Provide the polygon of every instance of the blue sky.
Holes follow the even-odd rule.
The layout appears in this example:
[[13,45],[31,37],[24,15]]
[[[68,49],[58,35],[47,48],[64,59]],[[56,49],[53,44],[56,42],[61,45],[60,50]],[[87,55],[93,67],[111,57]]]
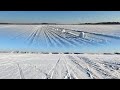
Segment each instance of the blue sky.
[[53,22],[58,23],[73,23],[88,22],[95,22],[110,21],[120,21],[120,11],[0,11],[0,22],[40,22],[40,23],[42,22],[55,23]]

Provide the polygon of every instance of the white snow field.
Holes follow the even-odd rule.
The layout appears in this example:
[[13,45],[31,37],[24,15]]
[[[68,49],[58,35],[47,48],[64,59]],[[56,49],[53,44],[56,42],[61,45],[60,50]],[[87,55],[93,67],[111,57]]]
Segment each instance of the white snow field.
[[[22,45],[21,46],[24,50],[27,46],[27,50],[30,46],[30,48],[47,52],[49,48],[49,51],[56,52],[56,50],[58,50],[57,52],[71,52],[69,51],[80,52],[85,51],[84,53],[89,52],[85,50],[93,51],[91,47],[95,48],[97,47],[99,51],[102,47],[104,51],[104,52],[110,48],[115,51],[112,52],[119,51],[120,49],[119,45],[120,43],[120,25],[0,25],[0,43],[2,43],[3,48],[8,42],[15,43],[18,47],[21,44],[24,44],[24,49]],[[7,45],[7,48],[11,48],[13,47],[8,47]],[[113,46],[115,47],[110,47]],[[3,40],[4,38],[4,42]],[[59,49],[60,48],[62,49]]]
[[0,79],[120,79],[120,55],[112,55],[94,54],[25,54],[5,53],[1,53],[0,56]]
[[40,52],[67,52],[78,53],[76,52],[85,53],[94,52],[99,53],[104,52],[102,53],[109,52],[111,53],[116,52],[120,52],[120,25],[0,25],[0,75],[0,79],[120,79],[120,55],[112,54],[114,55],[94,54],[39,54],[41,53],[36,54],[26,53],[28,54],[16,53],[2,53],[2,51],[15,51]]

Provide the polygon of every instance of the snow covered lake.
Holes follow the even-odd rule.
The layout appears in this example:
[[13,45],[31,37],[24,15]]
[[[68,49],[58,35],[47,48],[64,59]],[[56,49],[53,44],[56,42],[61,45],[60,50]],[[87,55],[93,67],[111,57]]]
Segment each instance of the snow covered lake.
[[[42,52],[67,52],[78,53],[76,52],[85,53],[104,53],[108,52],[111,53],[120,52],[120,25],[0,25],[0,51],[9,51]],[[35,54],[26,53],[28,54],[14,53],[0,53],[0,79],[120,79],[120,55],[115,55],[117,54],[112,55],[94,54]]]
[[95,54],[91,55],[93,54],[19,54],[1,53],[0,56],[0,79],[120,79],[120,55],[106,55],[98,54],[100,55]]
[[120,55],[112,55],[94,54],[26,54],[4,53],[0,53],[0,79],[120,79]]
[[93,52],[97,53],[98,52],[111,52],[111,53],[120,51],[120,25],[0,25],[0,50],[4,50],[8,49],[14,51],[20,49],[18,50],[34,51],[38,51],[43,52],[41,51],[50,52],[80,52],[84,53]]

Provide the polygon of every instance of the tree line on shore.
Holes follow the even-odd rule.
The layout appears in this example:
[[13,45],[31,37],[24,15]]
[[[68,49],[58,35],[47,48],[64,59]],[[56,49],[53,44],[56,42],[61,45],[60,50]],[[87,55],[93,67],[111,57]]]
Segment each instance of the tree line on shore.
[[5,24],[10,25],[102,25],[106,24],[104,25],[115,24],[120,24],[120,22],[99,22],[97,23],[85,23],[71,24],[67,24],[53,23],[0,23],[1,24],[5,25],[3,24],[7,25]]
[[[16,53],[21,54],[85,54],[80,52],[34,52],[30,51],[32,52],[26,51],[0,51],[0,53],[14,53],[18,54]],[[111,55],[115,54],[120,55],[120,52],[108,53],[110,52],[106,53],[86,53],[86,54],[102,54],[107,55]]]

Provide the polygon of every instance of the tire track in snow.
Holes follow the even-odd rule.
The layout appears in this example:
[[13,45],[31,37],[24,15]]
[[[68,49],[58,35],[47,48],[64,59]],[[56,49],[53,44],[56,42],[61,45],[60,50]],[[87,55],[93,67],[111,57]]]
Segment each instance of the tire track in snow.
[[[48,72],[52,74],[50,74],[51,78],[50,76],[51,79],[57,78],[55,79],[71,79],[70,73],[68,67],[66,65],[65,59],[63,55],[59,55],[60,57],[56,64],[53,68],[54,69],[52,69]],[[57,75],[57,76],[56,77],[56,75]]]
[[[70,67],[66,59],[66,57],[67,56],[63,55],[64,59],[64,62],[66,66],[68,72],[64,79],[67,79],[65,78],[70,79],[78,79],[78,78],[75,74],[72,68],[68,68]],[[75,75],[72,75],[72,71],[73,73]]]
[[[80,71],[80,72],[78,72],[76,74],[78,74],[78,76],[81,74],[82,77],[80,77],[82,79],[83,78],[84,79],[85,78],[91,79],[91,78],[94,79],[94,78],[100,78],[96,76],[95,74],[94,74],[89,70],[89,68],[88,68],[86,63],[80,62],[80,60],[77,60],[76,58],[73,57],[73,56],[69,56],[70,60],[72,61],[71,63],[73,64],[76,65],[76,69],[75,70],[77,70],[78,69],[78,71]],[[82,72],[80,73],[80,72]],[[84,77],[85,76],[85,77]]]
[[19,70],[21,78],[21,79],[25,79],[23,72],[19,64],[17,64],[17,66]]
[[53,77],[53,75],[58,64],[60,60],[60,58],[59,58],[56,63],[54,67],[53,65],[53,68],[49,71],[48,75],[51,77],[48,79],[52,79]]
[[110,72],[109,72],[104,69],[100,67],[102,66],[100,66],[95,62],[94,62],[89,59],[85,57],[81,57],[77,56],[89,65],[87,66],[89,66],[94,69],[100,74],[104,77],[102,78],[118,78],[116,77],[111,75]]

